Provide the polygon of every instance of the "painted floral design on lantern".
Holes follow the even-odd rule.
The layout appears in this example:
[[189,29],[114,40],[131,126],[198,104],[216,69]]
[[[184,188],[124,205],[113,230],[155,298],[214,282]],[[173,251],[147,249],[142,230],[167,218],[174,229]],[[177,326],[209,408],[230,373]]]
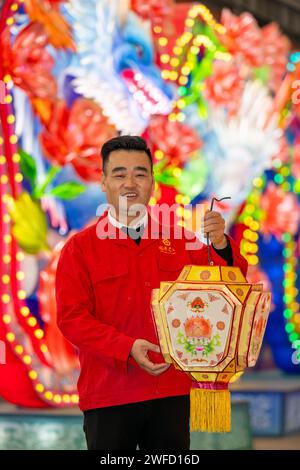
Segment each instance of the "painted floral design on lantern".
[[175,328],[178,328],[181,324],[180,320],[176,318],[176,320],[175,318],[172,322],[172,326]]
[[262,316],[261,316],[257,322],[255,328],[255,334],[258,338],[259,337],[261,336],[264,324],[264,320]]
[[204,280],[208,280],[210,278],[211,274],[208,270],[205,270],[201,272],[200,275],[200,279],[206,281]]
[[[197,362],[200,367],[206,367],[207,365],[216,366],[220,363],[223,357],[223,352],[226,347],[229,330],[232,320],[232,308],[220,291],[214,290],[187,290],[183,291],[180,289],[172,293],[164,305],[172,349],[180,363],[185,364],[183,360],[187,360],[189,366],[193,366]],[[169,312],[171,306],[173,310]]]
[[216,347],[220,345],[220,337],[219,333],[212,336],[213,326],[208,318],[207,320],[203,317],[191,317],[186,320],[184,324],[184,330],[185,334],[181,331],[178,332],[177,337],[177,343],[183,346],[184,350],[192,356],[198,358],[192,361],[196,360],[199,362],[208,362],[205,358],[209,355],[214,352]]
[[262,312],[266,312],[264,311],[269,310],[270,297],[268,295],[263,297],[262,305],[261,310],[262,308]]
[[225,323],[222,321],[218,321],[216,325],[217,329],[221,331],[225,329]]
[[210,338],[212,333],[212,327],[211,322],[203,317],[198,317],[194,318],[188,318],[185,323],[184,325],[186,336],[186,337],[191,338]]
[[191,302],[190,302],[187,304],[192,311],[196,313],[203,312],[208,305],[202,298],[198,296],[199,297],[193,298],[195,299]]
[[174,308],[171,304],[168,308],[167,313],[168,314],[174,311]]

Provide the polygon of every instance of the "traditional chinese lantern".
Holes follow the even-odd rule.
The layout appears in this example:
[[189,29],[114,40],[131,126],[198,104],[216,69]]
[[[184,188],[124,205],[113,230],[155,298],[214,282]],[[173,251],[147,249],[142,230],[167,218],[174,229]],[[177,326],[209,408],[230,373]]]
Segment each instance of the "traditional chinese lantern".
[[217,266],[195,266],[189,265],[184,267],[178,279],[170,282],[161,282],[159,289],[153,290],[152,304],[155,322],[162,353],[166,362],[185,372],[192,378],[191,399],[191,431],[229,432],[231,427],[231,415],[229,383],[247,367],[255,366],[263,339],[271,304],[271,294],[263,291],[263,285],[248,283],[238,267]]

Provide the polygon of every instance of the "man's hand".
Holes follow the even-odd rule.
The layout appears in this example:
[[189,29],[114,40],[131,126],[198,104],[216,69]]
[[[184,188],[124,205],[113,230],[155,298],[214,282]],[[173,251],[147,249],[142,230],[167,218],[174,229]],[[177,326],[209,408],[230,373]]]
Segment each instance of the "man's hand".
[[208,233],[210,241],[216,249],[221,249],[226,248],[228,242],[226,237],[224,233],[225,227],[225,221],[221,215],[221,214],[215,211],[206,211],[204,218],[203,230],[205,237]]
[[131,350],[131,355],[140,367],[148,373],[152,375],[157,376],[165,372],[169,368],[170,364],[163,363],[155,364],[150,361],[148,357],[148,351],[152,351],[158,353],[161,351],[158,345],[153,344],[146,340],[142,339],[137,339],[134,343]]

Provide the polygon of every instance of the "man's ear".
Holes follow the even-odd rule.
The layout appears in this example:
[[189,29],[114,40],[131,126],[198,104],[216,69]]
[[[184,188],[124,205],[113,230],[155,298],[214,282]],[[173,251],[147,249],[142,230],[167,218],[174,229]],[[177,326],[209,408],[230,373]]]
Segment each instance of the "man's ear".
[[100,183],[101,188],[103,192],[106,192],[106,176],[104,172],[103,171]]
[[152,182],[151,191],[153,194],[155,187],[155,181],[154,174],[152,171]]

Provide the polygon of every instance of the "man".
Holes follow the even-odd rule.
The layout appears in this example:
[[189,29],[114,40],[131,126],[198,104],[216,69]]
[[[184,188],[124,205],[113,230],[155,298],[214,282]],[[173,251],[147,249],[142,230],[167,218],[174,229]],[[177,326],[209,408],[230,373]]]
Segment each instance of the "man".
[[[153,188],[153,173],[151,153],[142,137],[121,136],[106,142],[101,151],[103,166],[102,186],[111,209],[101,217],[97,223],[78,233],[69,240],[64,247],[58,264],[56,289],[58,324],[64,336],[78,348],[81,367],[78,389],[80,400],[79,405],[84,414],[84,428],[89,449],[115,450],[136,449],[137,445],[142,450],[180,450],[189,449],[189,394],[191,382],[189,377],[164,362],[159,348],[151,310],[151,292],[164,280],[175,280],[184,266],[188,264],[208,264],[207,247],[200,244],[191,243],[191,239],[175,237],[171,231],[166,238],[165,228],[152,220],[145,208],[149,202]],[[213,262],[220,265],[233,264],[239,266],[245,274],[247,265],[234,241],[224,234],[224,221],[219,213],[210,211],[204,217],[204,232],[208,233],[213,247],[211,255]]]

